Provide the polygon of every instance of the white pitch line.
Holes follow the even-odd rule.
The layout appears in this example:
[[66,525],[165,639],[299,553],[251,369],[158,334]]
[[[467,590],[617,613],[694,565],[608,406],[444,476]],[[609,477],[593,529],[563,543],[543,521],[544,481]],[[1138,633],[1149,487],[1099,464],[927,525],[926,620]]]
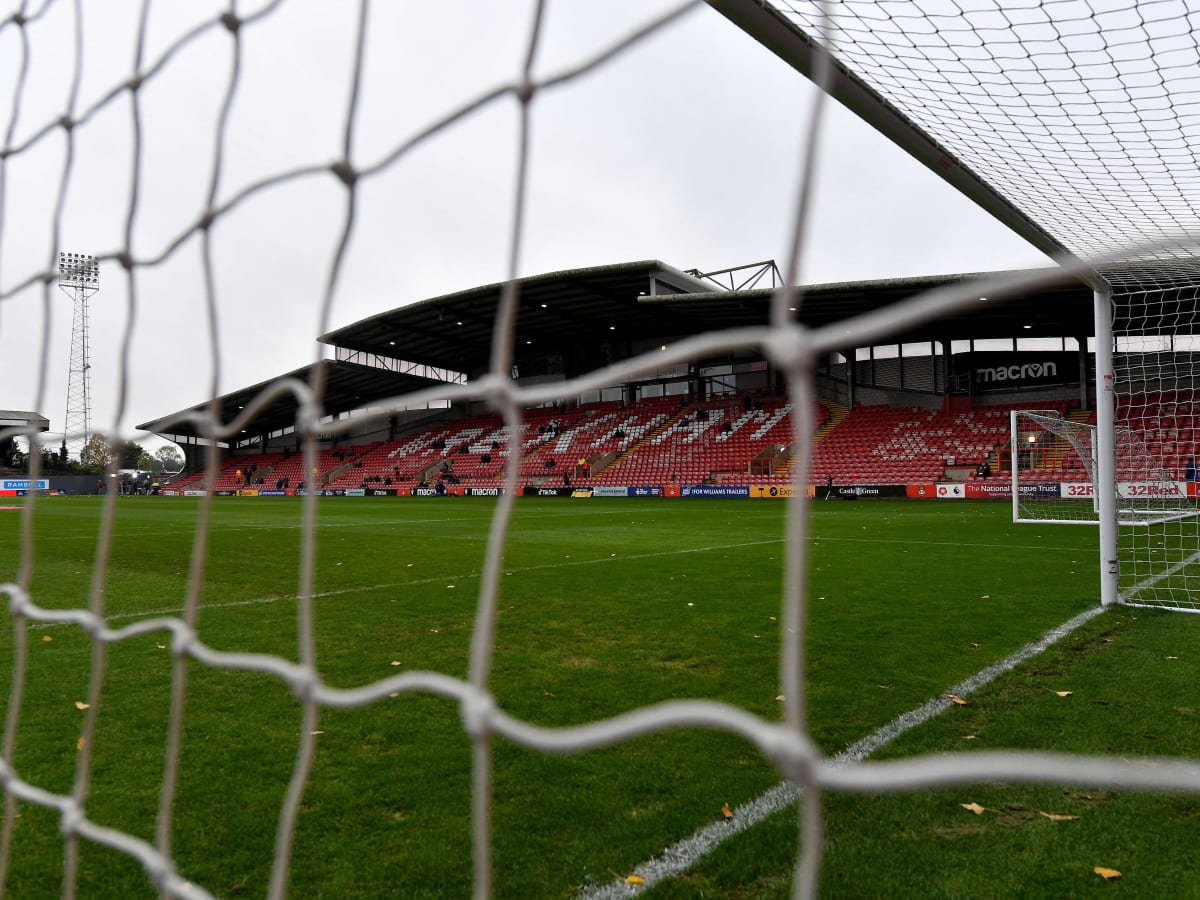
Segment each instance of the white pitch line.
[[[636,554],[611,556],[592,559],[505,569],[505,574],[509,575],[567,568],[634,561],[782,543],[783,539],[779,538]],[[314,593],[313,600],[381,590],[389,590],[427,584],[450,583],[480,578],[480,571],[456,575],[442,575],[405,581],[353,587]],[[300,595],[289,594],[232,601],[203,603],[197,606],[198,611],[236,607],[274,604],[283,601],[297,601]],[[178,615],[184,612],[182,606],[153,610],[111,614],[103,617],[105,622]],[[31,631],[60,627],[74,627],[73,623],[51,622],[35,622],[28,626]]]
[[[712,822],[633,869],[646,883],[637,885],[616,881],[590,886],[579,893],[578,897],[593,900],[633,897],[657,882],[680,875],[729,838],[760,823],[769,816],[797,802],[802,796],[801,788],[790,782],[783,782],[751,801],[734,809],[732,818]],[[925,723],[953,705],[947,694],[965,697],[1043,651],[1104,611],[1104,607],[1096,606],[1051,629],[1013,654],[975,674],[922,705],[899,716],[881,728],[842,751],[829,761],[832,766],[841,767],[861,761],[906,732]]]

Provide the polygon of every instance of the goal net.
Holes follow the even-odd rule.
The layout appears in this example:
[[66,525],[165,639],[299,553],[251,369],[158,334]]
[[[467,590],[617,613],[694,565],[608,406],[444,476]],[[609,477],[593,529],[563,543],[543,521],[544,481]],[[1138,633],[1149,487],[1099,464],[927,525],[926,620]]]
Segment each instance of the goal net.
[[[1098,445],[1096,426],[1085,421],[1074,421],[1056,411],[1014,410],[1011,415],[1011,474],[1015,522],[1083,523],[1096,524],[1099,520],[1099,492],[1098,453],[1107,451]],[[1112,453],[1115,459],[1116,487],[1115,493],[1118,521],[1123,527],[1159,525],[1196,515],[1197,510],[1181,474],[1168,471],[1130,424],[1115,424]]]
[[[676,699],[604,720],[544,728],[499,702],[491,687],[519,457],[508,455],[475,593],[459,612],[470,643],[464,671],[387,673],[344,688],[326,683],[315,641],[318,498],[298,501],[294,617],[278,620],[279,643],[269,653],[211,647],[198,625],[209,566],[229,549],[212,541],[213,494],[199,498],[191,557],[169,562],[187,585],[154,619],[124,620],[122,582],[110,559],[121,506],[114,493],[72,539],[94,546],[89,588],[67,599],[53,597],[56,572],[76,569],[71,551],[37,544],[35,523],[44,498],[24,498],[19,545],[0,593],[11,627],[0,778],[6,800],[0,831],[0,892],[21,893],[10,880],[14,859],[48,841],[63,861],[62,896],[74,897],[88,872],[85,845],[144,869],[148,890],[191,899],[244,890],[236,870],[224,883],[197,884],[176,862],[176,792],[195,745],[219,740],[186,729],[195,684],[236,672],[288,696],[296,715],[270,843],[268,897],[307,896],[315,886],[292,884],[292,867],[316,760],[321,716],[414,694],[442,702],[470,763],[452,775],[470,794],[472,888],[478,898],[493,894],[493,794],[499,744],[549,758],[702,727],[743,741],[787,779],[790,798],[806,793],[795,857],[796,896],[816,896],[823,848],[825,792],[897,792],[998,781],[1088,784],[1200,794],[1200,774],[1183,759],[1147,766],[1116,757],[1083,760],[1036,753],[955,753],[885,764],[824,758],[808,724],[807,468],[816,370],[829,355],[904,337],[921,323],[968,322],[980,305],[1096,274],[1101,262],[1184,261],[1194,249],[1167,238],[1197,227],[1196,17],[1184,1],[1156,3],[1152,22],[1129,0],[1099,16],[1070,2],[940,4],[938,16],[916,3],[725,0],[647,3],[332,4],[301,0],[112,4],[10,1],[0,22],[0,321],[6,379],[24,387],[30,410],[50,405],[62,323],[52,303],[57,253],[83,249],[99,260],[113,312],[92,318],[97,343],[114,348],[113,409],[95,427],[117,438],[129,432],[130,395],[198,389],[210,403],[191,420],[209,442],[208,466],[276,398],[290,396],[307,473],[323,439],[352,427],[325,410],[322,350],[312,339],[332,326],[414,298],[400,283],[429,264],[421,249],[479,242],[486,267],[468,253],[439,261],[471,285],[498,268],[506,287],[490,330],[488,367],[469,378],[379,400],[370,412],[379,422],[430,403],[470,403],[502,415],[511,435],[521,435],[527,410],[678,367],[754,353],[770,364],[794,409],[792,482],[779,564],[778,704],[755,712],[710,700]],[[678,203],[685,218],[711,214],[700,186],[767,153],[786,115],[774,104],[736,124],[687,121],[687,141],[665,125],[685,57],[709,59],[710,43],[672,55],[645,49],[715,9],[847,105],[1064,268],[959,282],[891,305],[815,329],[796,325],[803,292],[788,286],[772,293],[765,319],[658,346],[618,334],[637,353],[584,376],[520,383],[511,364],[521,321],[516,279],[527,270],[532,228],[563,254],[577,251],[593,205],[624,183],[636,156],[694,147],[722,130],[756,135],[727,165],[697,167],[691,188],[662,193],[655,179],[679,165],[670,153],[631,193],[624,221],[644,220],[670,235],[666,207]],[[1129,431],[1151,452],[1170,441],[1177,453],[1199,396],[1179,374],[1195,288],[1141,290],[1131,278],[1117,308],[1141,297],[1148,312],[1117,327],[1128,362],[1115,376]],[[137,797],[117,797],[124,828],[98,816],[93,802],[120,761],[101,756],[106,675],[115,647],[153,639],[172,654],[162,740],[143,754],[162,769]],[[74,659],[86,688],[57,724],[68,748],[43,780],[28,757],[31,671],[51,625],[71,629],[87,647]],[[1123,534],[1121,582],[1129,598],[1190,597],[1195,519],[1154,515]],[[824,109],[818,101],[796,129],[802,140],[780,153],[800,171],[778,217],[786,284],[801,284],[813,232],[809,200],[820,192]],[[265,358],[287,345],[312,348],[312,378],[271,377],[245,409],[221,407],[232,359]],[[629,122],[592,103],[595,84],[622,66],[651,110]],[[603,133],[646,141],[608,159],[579,162]],[[38,434],[0,429],[31,443],[28,480],[41,477]],[[421,828],[398,807],[381,812],[381,826]],[[243,747],[235,726],[225,738],[244,759],[279,747]],[[120,723],[138,731],[147,711],[131,703]],[[578,5],[591,15],[569,28],[558,15]],[[229,759],[202,774],[219,791]],[[678,875],[668,858],[646,882]],[[200,346],[200,361],[180,362],[180,350]],[[338,809],[314,812],[336,830]],[[35,820],[56,825],[26,841]],[[639,889],[618,877],[614,896]],[[363,802],[346,788],[341,803]]]
[[1143,481],[1122,470],[1118,443],[1117,502],[1146,513],[1147,528],[1123,521],[1119,531],[1120,595],[1125,603],[1185,611],[1200,611],[1200,526],[1197,522],[1197,457],[1200,453],[1200,434],[1195,430],[1200,412],[1200,356],[1196,354],[1200,332],[1200,278],[1192,265],[1175,264],[1154,276],[1144,270],[1118,284],[1113,303],[1115,418],[1126,445],[1135,446],[1150,478]]

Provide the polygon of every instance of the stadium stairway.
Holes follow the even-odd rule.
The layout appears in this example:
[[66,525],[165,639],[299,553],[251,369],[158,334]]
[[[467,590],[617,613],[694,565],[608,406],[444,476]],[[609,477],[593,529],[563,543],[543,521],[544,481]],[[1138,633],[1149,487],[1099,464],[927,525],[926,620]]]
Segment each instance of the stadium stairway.
[[654,430],[643,433],[639,439],[628,446],[601,468],[592,471],[592,478],[597,480],[603,477],[606,472],[617,469],[620,465],[635,455],[640,449],[648,447],[653,439],[673,426],[685,416],[695,415],[688,407],[681,407],[674,416],[668,417]]
[[[820,425],[812,441],[812,451],[815,453],[818,446],[846,417],[849,413],[849,408],[842,404],[818,398],[817,405],[825,407],[826,417],[824,423]],[[778,476],[789,479],[792,467],[799,456],[799,452],[793,447],[786,461],[776,472]]]

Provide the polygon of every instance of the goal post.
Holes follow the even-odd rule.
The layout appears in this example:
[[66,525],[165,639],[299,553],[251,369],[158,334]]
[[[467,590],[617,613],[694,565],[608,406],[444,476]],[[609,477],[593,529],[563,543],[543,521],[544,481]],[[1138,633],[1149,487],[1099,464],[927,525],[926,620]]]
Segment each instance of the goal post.
[[1110,452],[1114,461],[1117,522],[1122,526],[1155,525],[1197,515],[1197,508],[1181,475],[1168,469],[1148,448],[1142,437],[1130,425],[1114,424],[1112,448],[1102,447],[1096,425],[1073,421],[1054,411],[1013,410],[1011,414],[1011,448],[1014,522],[1035,522],[1069,524],[1096,524],[1101,521],[1100,504],[1103,482],[1100,476],[1100,455]]
[[1010,411],[1010,448],[1013,521],[1067,524],[1096,524],[1099,520],[1095,426],[1069,420],[1054,410],[1015,410]]

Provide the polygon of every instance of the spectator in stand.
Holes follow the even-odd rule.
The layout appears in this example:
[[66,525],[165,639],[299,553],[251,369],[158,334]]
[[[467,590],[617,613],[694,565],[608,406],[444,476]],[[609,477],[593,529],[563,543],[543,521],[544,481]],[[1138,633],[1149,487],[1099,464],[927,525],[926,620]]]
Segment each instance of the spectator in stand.
[[578,464],[579,474],[584,478],[588,477],[588,461],[586,457],[580,457]]
[[571,485],[571,481],[569,472],[564,472],[563,479],[563,486],[569,488]]
[[1184,477],[1185,481],[1190,482],[1195,482],[1200,481],[1200,473],[1198,473],[1197,465],[1196,461],[1193,457],[1189,457],[1186,463]]
[[975,473],[977,477],[987,479],[991,474],[990,464],[986,456],[978,465]]

